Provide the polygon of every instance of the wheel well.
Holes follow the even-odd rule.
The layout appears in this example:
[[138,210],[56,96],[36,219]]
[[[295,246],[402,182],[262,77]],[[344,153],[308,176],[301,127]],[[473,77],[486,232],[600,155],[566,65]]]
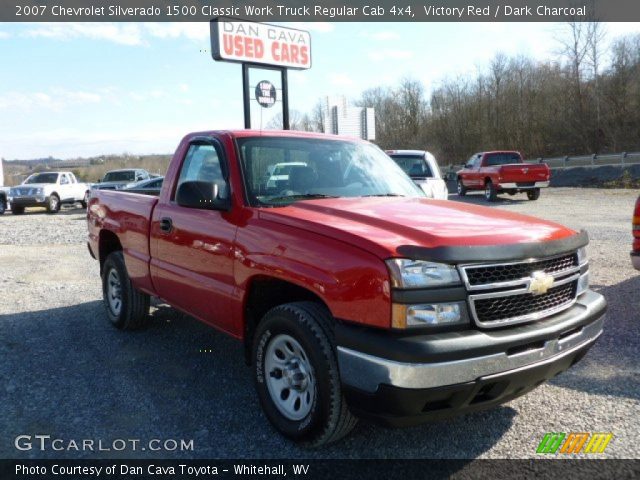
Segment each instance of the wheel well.
[[116,234],[108,230],[101,230],[99,237],[99,253],[100,271],[102,274],[102,269],[104,262],[108,255],[116,251],[122,251],[122,246]]
[[492,181],[490,177],[486,177],[484,181],[485,185],[486,184],[490,182],[492,183]]
[[313,301],[321,304],[329,310],[323,300],[312,291],[289,282],[273,278],[263,277],[252,281],[247,292],[244,313],[244,330],[245,361],[250,365],[251,353],[251,347],[253,340],[253,335],[257,326],[266,313],[273,308],[279,305],[299,301]]
[[49,196],[53,196],[54,195],[58,197],[59,198],[60,198],[58,193],[54,191],[55,192],[51,192],[49,195]]

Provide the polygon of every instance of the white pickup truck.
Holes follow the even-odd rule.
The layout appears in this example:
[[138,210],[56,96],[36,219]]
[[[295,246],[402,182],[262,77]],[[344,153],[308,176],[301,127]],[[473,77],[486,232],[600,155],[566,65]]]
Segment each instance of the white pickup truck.
[[2,160],[0,158],[0,216],[7,210],[8,206],[8,201],[9,189],[8,187],[4,187],[4,183],[3,164]]
[[23,214],[26,207],[46,207],[48,212],[56,213],[60,210],[60,206],[65,203],[71,204],[80,202],[85,209],[89,198],[90,185],[78,182],[74,174],[70,172],[41,172],[29,176],[21,185],[11,188],[9,192],[9,200],[13,214]]

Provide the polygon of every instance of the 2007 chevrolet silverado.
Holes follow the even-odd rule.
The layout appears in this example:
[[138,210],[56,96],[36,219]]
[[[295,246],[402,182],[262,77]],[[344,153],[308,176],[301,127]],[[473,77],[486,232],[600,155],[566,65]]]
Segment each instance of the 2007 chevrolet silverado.
[[[242,341],[266,418],[285,436],[310,446],[338,440],[352,429],[358,415],[399,426],[494,406],[525,393],[575,364],[601,335],[606,301],[588,288],[587,236],[551,222],[480,206],[428,199],[390,158],[369,142],[318,134],[245,130],[194,133],[183,138],[169,167],[159,197],[122,192],[96,191],[88,208],[89,250],[99,260],[107,316],[116,327],[129,330],[145,324],[152,295],[170,304]],[[285,183],[268,182],[274,164],[292,164]]]

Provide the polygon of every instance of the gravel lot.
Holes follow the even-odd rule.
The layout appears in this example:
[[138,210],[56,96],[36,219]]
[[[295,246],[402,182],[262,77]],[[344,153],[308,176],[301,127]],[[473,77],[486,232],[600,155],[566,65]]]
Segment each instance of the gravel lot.
[[[640,458],[640,337],[639,333],[640,277],[629,265],[630,218],[637,191],[556,188],[544,191],[539,201],[530,203],[523,195],[502,199],[494,207],[535,215],[590,231],[591,286],[605,295],[609,304],[605,333],[579,365],[525,396],[489,411],[402,430],[391,430],[361,422],[352,435],[337,445],[310,451],[297,448],[274,432],[260,410],[239,343],[166,306],[155,303],[150,326],[141,332],[121,333],[110,326],[103,311],[97,262],[91,259],[86,248],[84,210],[66,209],[56,216],[34,211],[21,216],[3,215],[0,219],[0,424],[0,458],[132,458],[403,458],[500,458],[535,457],[535,449],[546,431],[601,431],[615,434],[605,456],[613,458]],[[19,434],[45,434],[64,439],[102,439],[109,445],[113,439],[140,439],[143,446],[150,439],[194,439],[194,451],[154,452],[147,450],[116,452],[18,452],[12,444]],[[480,195],[469,195],[462,201],[485,204]]]

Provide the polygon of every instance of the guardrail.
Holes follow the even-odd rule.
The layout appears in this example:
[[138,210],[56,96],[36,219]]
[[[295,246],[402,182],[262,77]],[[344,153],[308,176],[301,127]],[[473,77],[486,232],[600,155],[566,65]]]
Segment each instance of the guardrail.
[[551,168],[567,168],[579,166],[584,167],[590,167],[616,165],[621,165],[636,164],[640,163],[640,152],[623,152],[612,154],[597,154],[578,156],[569,156],[549,158],[540,157],[536,159],[539,163],[546,163]]

